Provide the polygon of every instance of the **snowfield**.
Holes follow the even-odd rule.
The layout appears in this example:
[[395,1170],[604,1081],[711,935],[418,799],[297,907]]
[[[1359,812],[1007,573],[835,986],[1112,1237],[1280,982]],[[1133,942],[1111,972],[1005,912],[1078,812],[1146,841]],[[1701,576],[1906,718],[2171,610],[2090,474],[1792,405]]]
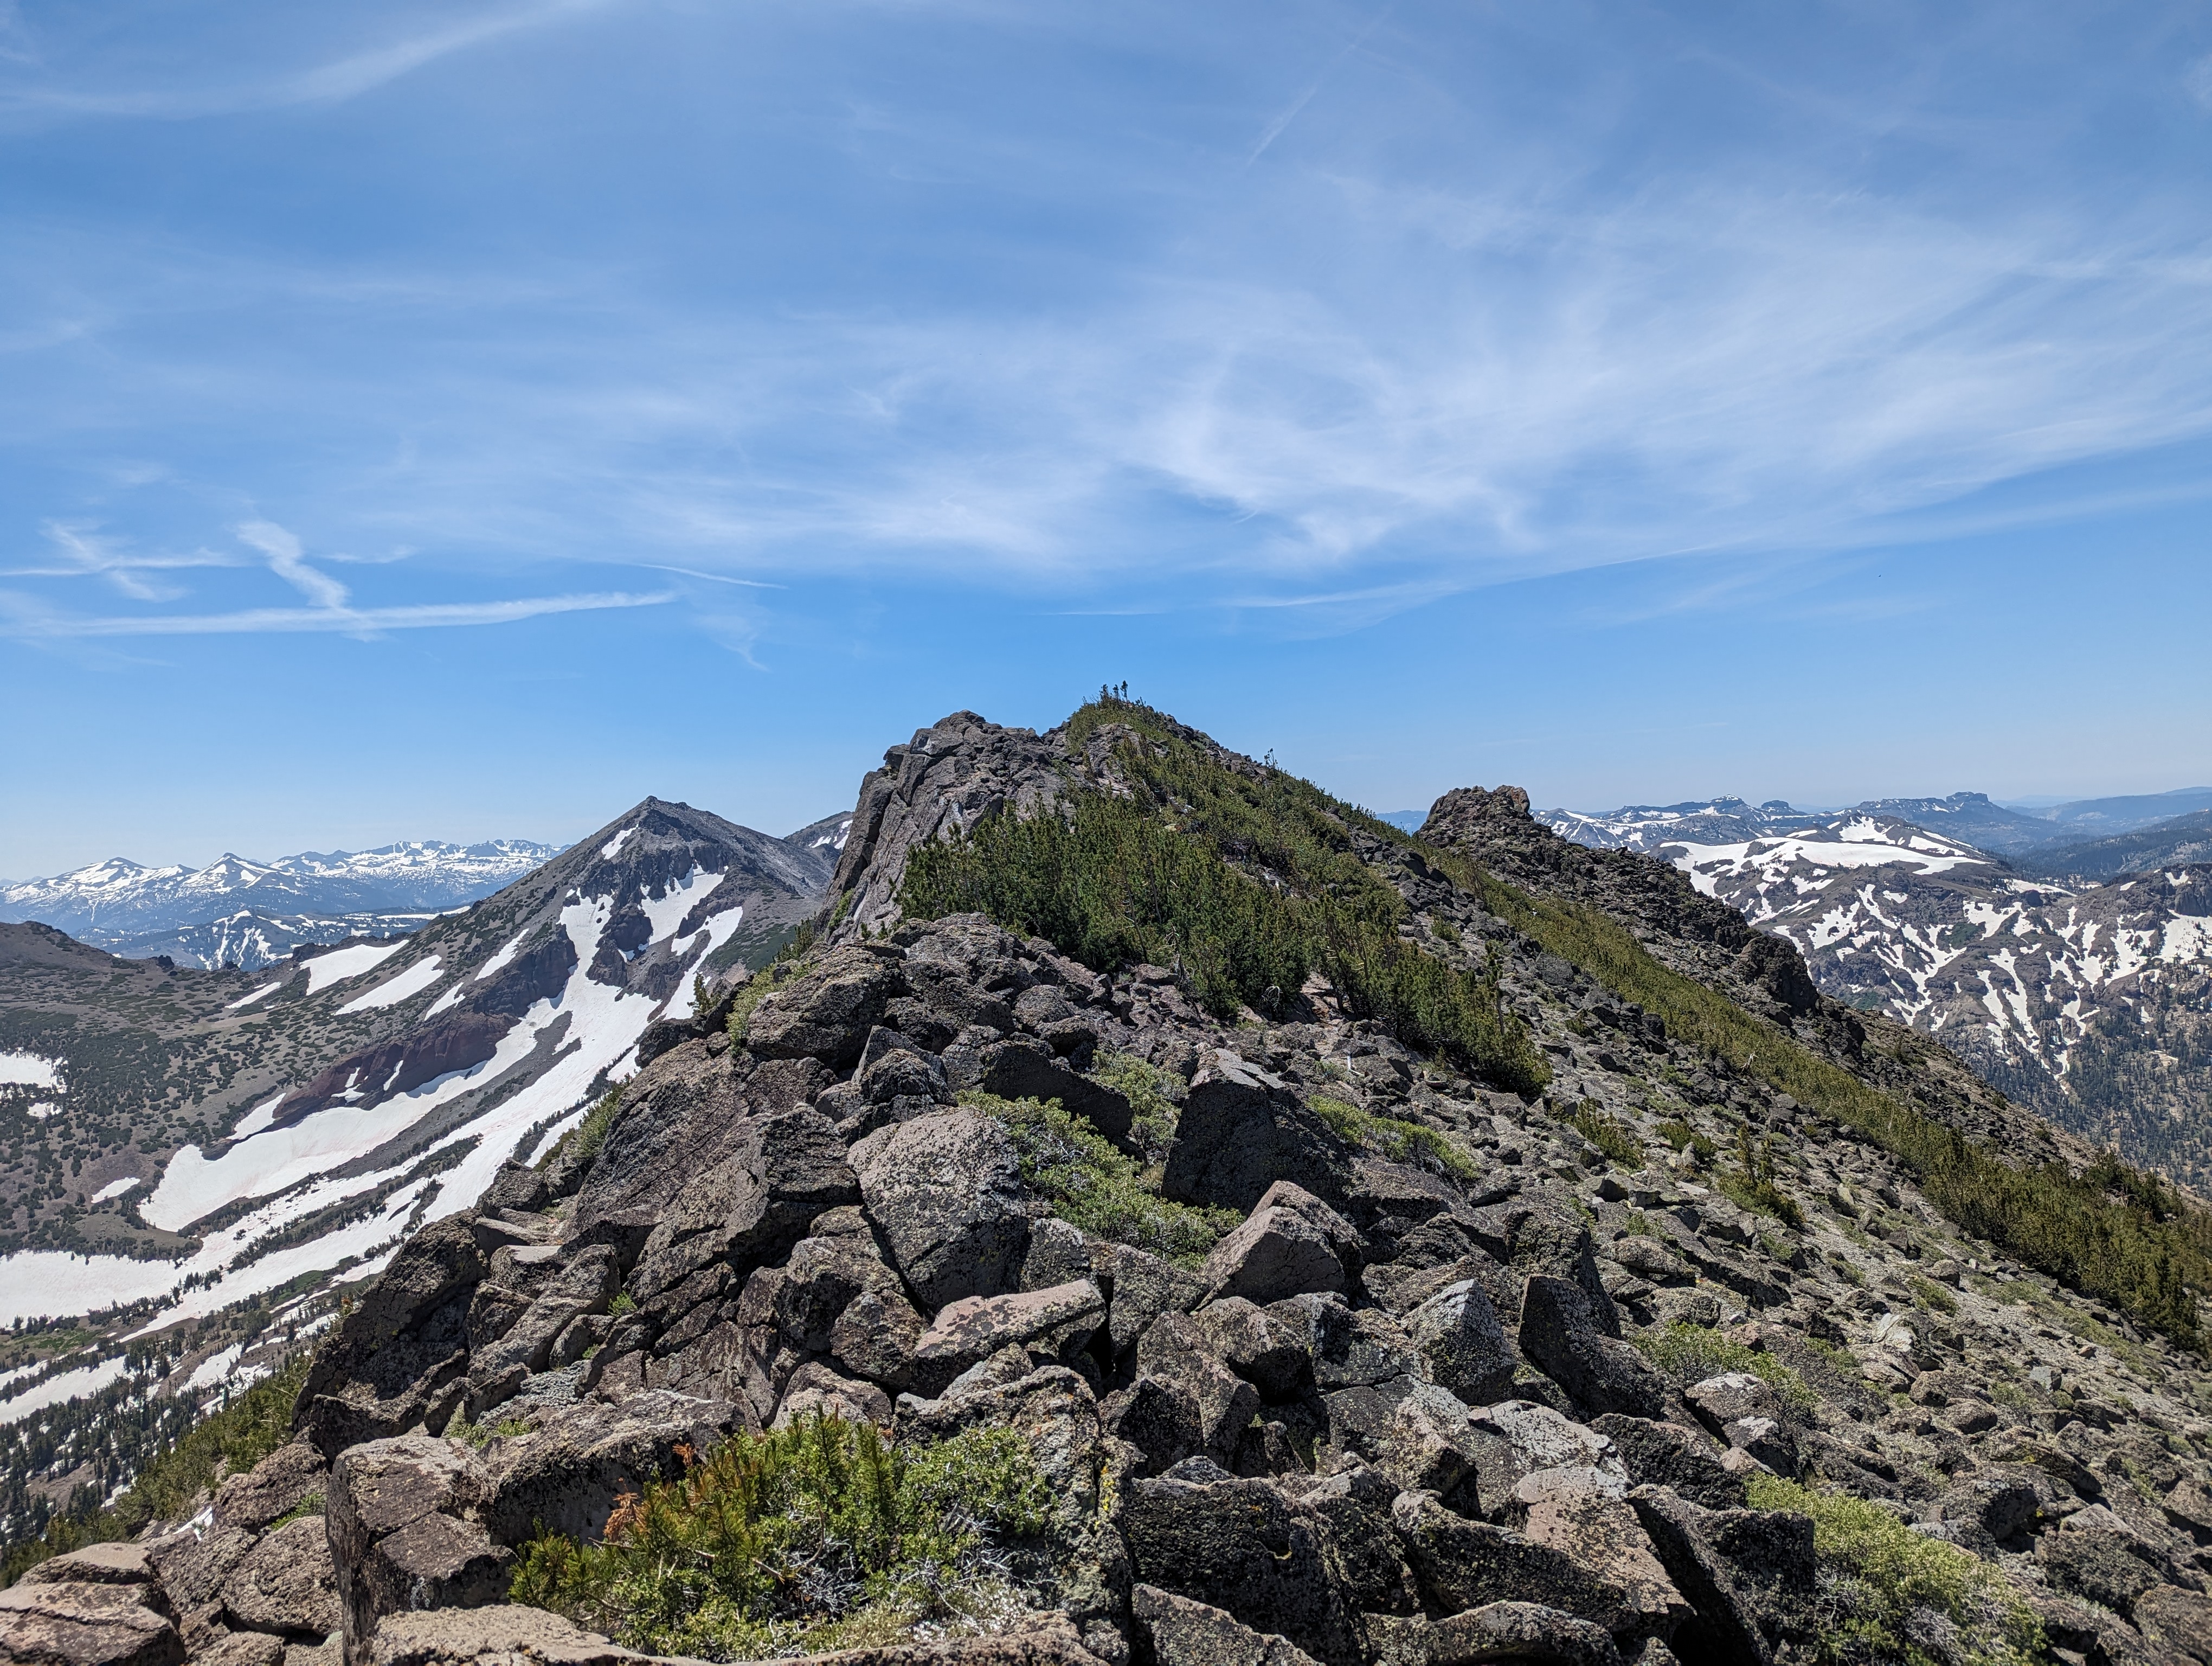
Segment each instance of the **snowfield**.
[[338,1008],[341,1016],[392,1006],[406,1000],[433,986],[441,976],[439,956],[433,955]]
[[335,984],[365,974],[398,953],[405,946],[404,940],[387,945],[356,944],[311,959],[305,964],[309,979],[309,994],[315,994]]
[[60,1066],[57,1061],[23,1051],[0,1051],[0,1085],[34,1086],[64,1091],[64,1083]]

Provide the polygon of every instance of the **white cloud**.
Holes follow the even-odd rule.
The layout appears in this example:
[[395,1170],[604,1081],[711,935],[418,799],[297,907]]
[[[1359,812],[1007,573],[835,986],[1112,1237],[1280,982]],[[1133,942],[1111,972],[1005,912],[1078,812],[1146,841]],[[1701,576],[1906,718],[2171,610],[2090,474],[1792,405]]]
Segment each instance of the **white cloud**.
[[13,604],[13,618],[0,621],[0,633],[25,637],[69,638],[328,632],[369,635],[389,630],[508,623],[552,614],[657,605],[676,599],[672,593],[642,594],[616,593],[569,594],[468,604],[428,604],[369,608],[252,609],[218,614],[126,617],[72,617],[36,610],[0,592],[0,607]]
[[284,527],[265,520],[250,520],[235,529],[240,540],[267,555],[271,570],[323,609],[339,609],[344,606],[350,593],[345,586],[305,563],[301,541]]

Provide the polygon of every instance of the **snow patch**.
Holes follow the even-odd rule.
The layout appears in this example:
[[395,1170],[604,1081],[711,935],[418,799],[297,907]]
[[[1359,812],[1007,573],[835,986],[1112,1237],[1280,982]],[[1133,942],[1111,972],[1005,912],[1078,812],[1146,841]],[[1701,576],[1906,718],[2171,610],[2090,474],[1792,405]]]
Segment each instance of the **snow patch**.
[[109,1183],[91,1196],[88,1201],[92,1204],[99,1204],[121,1196],[144,1183],[138,1177],[126,1177]]
[[415,996],[435,983],[442,975],[440,967],[441,956],[433,955],[426,960],[416,963],[386,982],[353,1000],[338,1009],[340,1016],[393,1006]]
[[309,979],[309,994],[319,994],[325,988],[366,974],[407,946],[404,940],[388,945],[356,944],[315,958],[305,963]]
[[228,1004],[226,1009],[234,1011],[252,1005],[265,998],[283,987],[284,980],[280,979],[267,984],[240,999]]
[[603,859],[611,860],[616,858],[623,848],[639,830],[635,824],[621,830],[601,848],[600,854]]
[[120,1356],[97,1365],[64,1372],[0,1405],[0,1426],[19,1422],[45,1409],[96,1393],[124,1377],[128,1362]]
[[25,1051],[0,1051],[0,1085],[20,1085],[50,1088],[58,1092],[65,1090],[59,1061]]

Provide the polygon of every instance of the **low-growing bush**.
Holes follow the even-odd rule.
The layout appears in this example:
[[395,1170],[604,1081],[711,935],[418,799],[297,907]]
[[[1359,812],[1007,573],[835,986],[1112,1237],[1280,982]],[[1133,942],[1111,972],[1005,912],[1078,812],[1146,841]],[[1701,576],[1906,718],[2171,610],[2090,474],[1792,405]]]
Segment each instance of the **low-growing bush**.
[[1710,1164],[1717,1154],[1717,1146],[1710,1138],[1696,1132],[1686,1120],[1677,1117],[1663,1121],[1657,1130],[1674,1150],[1679,1152],[1686,1147],[1692,1151],[1700,1164]]
[[1038,1535],[1048,1525],[1054,1500],[1024,1438],[1008,1428],[978,1429],[916,1451],[894,1448],[870,1425],[815,1416],[775,1432],[738,1435],[687,1464],[685,1474],[623,1497],[596,1544],[543,1533],[525,1545],[511,1584],[510,1600],[550,1609],[644,1652],[730,1662],[899,1641],[924,1622],[941,1635],[1011,1606],[1011,1579],[1000,1547]]
[[579,1123],[555,1142],[536,1166],[544,1170],[565,1154],[586,1164],[597,1157],[620,1109],[623,1087],[619,1085],[610,1086]]
[[1609,1161],[1629,1170],[1641,1169],[1644,1159],[1644,1149],[1641,1140],[1620,1122],[1606,1113],[1595,1100],[1583,1099],[1567,1120],[1568,1125],[1601,1151]]
[[961,1102],[988,1113],[1006,1128],[1015,1146],[1024,1184],[1050,1204],[1055,1214],[1087,1232],[1146,1250],[1181,1265],[1195,1266],[1243,1217],[1234,1209],[1184,1205],[1160,1197],[1157,1173],[1144,1169],[1085,1121],[1066,1111],[1058,1100],[1006,1099],[975,1090],[961,1094]]
[[1718,1330],[1677,1322],[1660,1329],[1648,1329],[1636,1334],[1632,1342],[1665,1375],[1679,1386],[1687,1387],[1709,1377],[1728,1372],[1747,1372],[1770,1383],[1787,1409],[1798,1417],[1810,1415],[1818,1400],[1794,1370],[1779,1359],[1733,1341]]
[[1721,1171],[1713,1177],[1716,1189],[1746,1210],[1765,1214],[1795,1228],[1802,1228],[1804,1218],[1802,1207],[1779,1185],[1770,1138],[1753,1144],[1747,1130],[1739,1136],[1736,1169]]
[[[792,980],[809,967],[810,963],[802,957],[788,956],[788,951],[751,976],[735,990],[725,1028],[733,1041],[743,1043],[752,1012],[764,995]],[[811,928],[807,933],[810,948],[812,941]]]
[[1152,1162],[1164,1162],[1174,1137],[1178,1115],[1176,1103],[1170,1096],[1170,1079],[1163,1070],[1133,1055],[1109,1051],[1097,1055],[1090,1073],[1095,1079],[1121,1092],[1130,1102],[1133,1111],[1131,1135]]
[[1466,1181],[1474,1179],[1480,1170],[1471,1157],[1444,1134],[1419,1123],[1378,1116],[1334,1097],[1316,1097],[1307,1104],[1347,1145],[1373,1150],[1390,1160]]
[[1750,1500],[1754,1508],[1795,1511],[1812,1518],[1820,1572],[1814,1657],[1826,1666],[1863,1666],[1863,1663],[1895,1662],[1911,1666],[2021,1666],[2046,1658],[2045,1633],[2033,1613],[1996,1569],[1954,1546],[1916,1533],[1893,1514],[1850,1494],[1820,1493],[1764,1473],[1750,1479]]
[[1946,1315],[1956,1314],[1959,1304],[1952,1292],[1939,1284],[1923,1276],[1914,1275],[1908,1280],[1909,1288],[1922,1305]]

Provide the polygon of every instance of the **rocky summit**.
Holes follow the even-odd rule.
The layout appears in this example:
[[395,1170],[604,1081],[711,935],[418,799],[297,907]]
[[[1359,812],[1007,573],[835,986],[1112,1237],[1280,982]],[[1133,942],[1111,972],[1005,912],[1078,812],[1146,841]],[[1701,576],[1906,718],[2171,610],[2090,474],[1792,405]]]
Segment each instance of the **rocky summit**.
[[2212,1237],[2193,1201],[2013,1106],[1928,1037],[1822,996],[1796,952],[1652,856],[1575,846],[1534,820],[1516,788],[1452,792],[1408,835],[1136,703],[1104,699],[1043,735],[958,714],[894,748],[863,783],[823,910],[769,967],[641,1037],[635,1076],[533,1166],[507,1165],[474,1206],[422,1225],[283,1381],[298,1390],[260,1438],[224,1425],[227,1474],[137,1525],[47,1546],[0,1599],[0,1655],[27,1663],[634,1663],[650,1657],[1085,1666],[1457,1666],[1457,1663],[2212,1662],[2212,1392],[2203,1356]]

